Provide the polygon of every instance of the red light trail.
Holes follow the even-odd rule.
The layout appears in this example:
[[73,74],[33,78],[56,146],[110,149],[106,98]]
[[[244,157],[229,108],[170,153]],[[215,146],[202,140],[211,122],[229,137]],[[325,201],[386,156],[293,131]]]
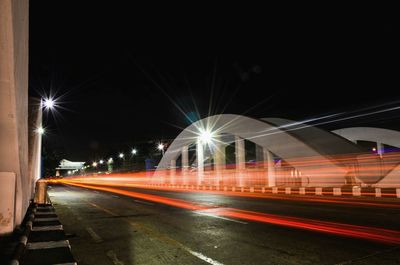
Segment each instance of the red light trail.
[[348,237],[357,238],[389,244],[400,244],[400,231],[391,230],[380,228],[354,225],[315,220],[311,219],[294,217],[263,213],[232,208],[219,208],[192,202],[155,195],[102,186],[97,186],[79,183],[67,180],[52,180],[51,183],[60,183],[85,188],[99,190],[118,194],[126,196],[164,204],[193,211],[198,211],[213,215],[240,219],[293,228]]

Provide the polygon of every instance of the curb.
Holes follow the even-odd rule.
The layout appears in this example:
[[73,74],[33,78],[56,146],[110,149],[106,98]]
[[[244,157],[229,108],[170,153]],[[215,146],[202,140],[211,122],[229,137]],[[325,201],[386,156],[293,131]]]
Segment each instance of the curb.
[[225,191],[233,192],[264,193],[294,195],[304,195],[327,196],[342,196],[365,197],[374,197],[378,198],[382,197],[389,198],[400,198],[400,188],[378,188],[353,186],[345,187],[281,187],[283,186],[275,187],[255,187],[221,186],[199,185],[184,185],[162,184],[146,184],[145,187],[151,187],[170,188],[186,190]]

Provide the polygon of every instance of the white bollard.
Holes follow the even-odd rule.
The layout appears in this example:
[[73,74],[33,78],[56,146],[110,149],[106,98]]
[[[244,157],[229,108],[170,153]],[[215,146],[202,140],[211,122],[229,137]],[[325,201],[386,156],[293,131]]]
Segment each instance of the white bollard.
[[359,187],[353,187],[352,191],[352,195],[355,196],[361,196],[361,188]]
[[336,196],[341,196],[341,188],[339,187],[335,187],[337,188],[333,188],[333,195]]
[[382,188],[375,188],[375,197],[381,197],[382,196],[381,189]]

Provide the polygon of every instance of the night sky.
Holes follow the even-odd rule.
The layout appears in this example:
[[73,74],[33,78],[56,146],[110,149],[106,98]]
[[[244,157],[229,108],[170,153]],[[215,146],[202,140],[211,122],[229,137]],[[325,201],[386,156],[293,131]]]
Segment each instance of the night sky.
[[[396,66],[398,61],[394,38],[398,31],[389,17],[381,18],[321,14],[317,16],[265,10],[261,7],[229,9],[212,6],[187,6],[171,10],[139,7],[112,1],[102,5],[97,2],[48,1],[30,0],[30,42],[29,89],[31,97],[50,93],[60,97],[57,116],[47,115],[44,122],[48,132],[45,142],[46,147],[63,150],[67,159],[88,161],[104,154],[154,140],[172,139],[191,122],[212,114],[227,113],[244,114],[255,118],[278,117],[300,120],[343,112],[345,117],[397,106],[400,98]],[[331,129],[349,126],[373,126],[400,129],[400,111],[392,111],[377,115],[326,124],[324,128]]]

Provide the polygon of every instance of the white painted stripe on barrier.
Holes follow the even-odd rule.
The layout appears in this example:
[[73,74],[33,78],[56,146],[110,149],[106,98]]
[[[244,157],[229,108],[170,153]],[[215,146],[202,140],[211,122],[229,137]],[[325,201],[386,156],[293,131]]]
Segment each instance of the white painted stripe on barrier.
[[285,194],[291,194],[291,188],[290,187],[286,187],[285,190]]
[[278,188],[277,187],[273,187],[272,189],[272,193],[277,194],[278,192]]
[[254,191],[254,187],[250,187],[250,192],[253,193]]
[[241,187],[240,190],[242,192],[244,192],[244,187]]
[[299,194],[301,195],[305,195],[306,194],[305,190],[307,190],[303,187],[302,187],[300,188],[299,189]]
[[27,244],[27,249],[32,250],[43,249],[47,249],[63,247],[70,247],[69,242],[68,240],[62,240],[60,241],[56,241],[38,242],[32,242]]
[[261,192],[264,193],[265,193],[265,189],[266,188],[262,187]]
[[315,189],[315,195],[322,195],[322,188],[318,187],[316,188]]
[[396,194],[397,198],[400,198],[400,188],[397,188],[396,190]]
[[226,186],[224,186],[224,191],[227,191],[228,189],[228,187]]
[[341,196],[342,195],[341,190],[341,188],[340,187],[336,187],[334,188],[333,189],[333,195],[336,196]]
[[26,245],[28,240],[27,236],[23,235],[22,237],[21,235],[19,242],[23,244],[24,245]]
[[53,212],[37,212],[36,211],[35,216],[38,215],[43,215],[56,214]]
[[42,226],[32,227],[32,231],[47,231],[62,230],[63,228],[63,226],[61,225],[54,225],[52,226]]
[[232,187],[232,192],[235,192],[236,191],[236,187]]
[[34,220],[34,222],[38,222],[53,221],[58,221],[58,218],[56,217],[44,218],[40,218],[36,217]]
[[375,197],[381,197],[382,196],[381,189],[382,188],[375,188]]

